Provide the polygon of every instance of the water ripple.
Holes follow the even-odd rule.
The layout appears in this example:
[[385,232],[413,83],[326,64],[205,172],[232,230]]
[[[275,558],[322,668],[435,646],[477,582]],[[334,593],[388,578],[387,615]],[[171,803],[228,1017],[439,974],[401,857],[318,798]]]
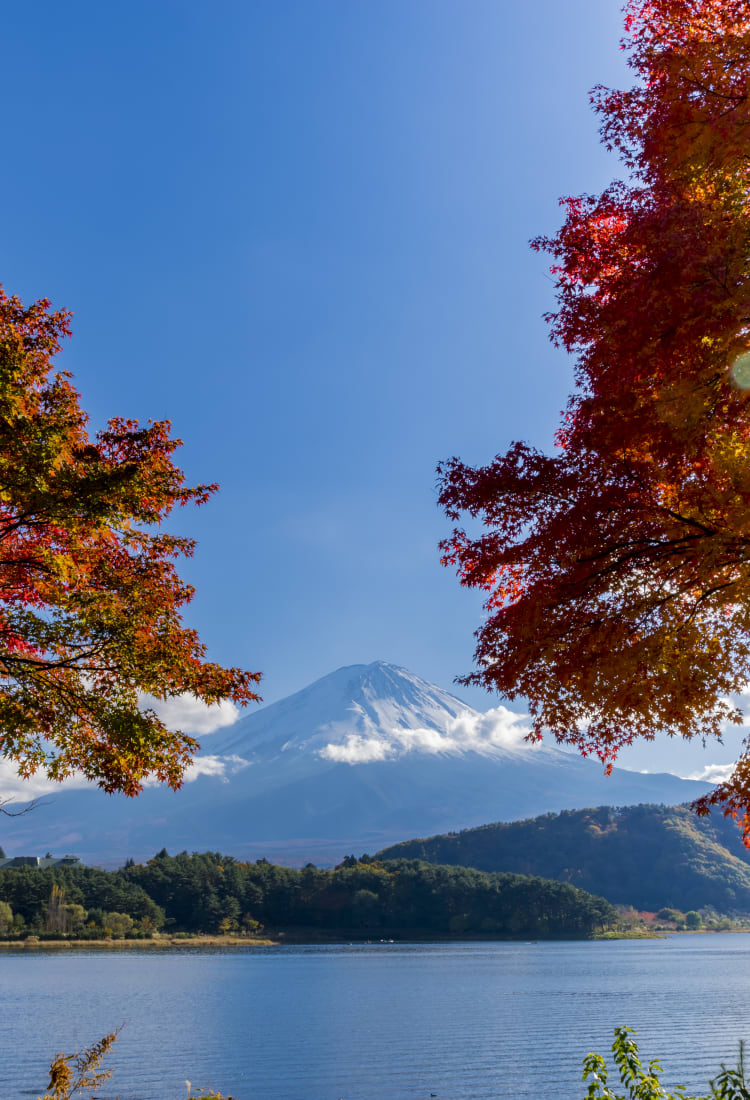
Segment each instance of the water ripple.
[[601,943],[352,945],[236,951],[135,952],[119,955],[79,952],[0,955],[0,1100],[16,1100],[41,1094],[52,1054],[90,1043],[115,1026],[126,1024],[111,1059],[115,1071],[110,1096],[128,1100],[183,1100],[186,1080],[247,1100],[415,1100],[436,1094],[439,1100],[486,1100],[545,1096],[546,1100],[576,1100],[583,1095],[581,1060],[588,1051],[608,1052],[614,1026],[625,1023],[637,1028],[642,1055],[662,1061],[665,1083],[702,1091],[722,1060],[733,1061],[739,1038],[750,1037],[750,935],[682,936],[660,941],[614,941]]

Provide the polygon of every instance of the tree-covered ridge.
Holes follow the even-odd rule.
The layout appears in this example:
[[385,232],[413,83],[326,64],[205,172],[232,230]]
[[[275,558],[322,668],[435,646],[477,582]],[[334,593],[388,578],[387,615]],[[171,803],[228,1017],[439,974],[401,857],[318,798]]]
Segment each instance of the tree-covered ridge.
[[572,885],[509,873],[486,873],[463,867],[442,867],[414,860],[381,861],[349,857],[335,870],[323,870],[310,865],[300,870],[275,865],[263,860],[249,864],[215,853],[169,855],[164,851],[146,863],[111,872],[85,867],[38,869],[13,867],[0,871],[0,903],[9,906],[13,916],[8,931],[43,933],[62,930],[54,915],[66,907],[75,908],[79,926],[68,930],[82,937],[106,930],[106,918],[123,914],[134,919],[135,933],[161,928],[171,932],[223,932],[304,928],[327,932],[432,935],[488,934],[503,938],[585,937],[616,920],[611,904]]
[[408,858],[496,871],[538,875],[570,883],[607,898],[613,904],[631,905],[640,910],[657,910],[667,905],[684,910],[712,907],[723,913],[750,912],[750,855],[744,847],[732,822],[715,815],[703,820],[695,817],[687,808],[642,805],[622,808],[603,807],[544,815],[521,822],[490,824],[456,833],[408,841],[383,850],[377,858],[389,859]]

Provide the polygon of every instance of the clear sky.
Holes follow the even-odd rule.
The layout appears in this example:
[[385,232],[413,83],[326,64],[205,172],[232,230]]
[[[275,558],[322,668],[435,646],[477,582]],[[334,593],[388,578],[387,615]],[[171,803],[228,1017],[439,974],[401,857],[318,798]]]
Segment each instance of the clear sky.
[[[450,689],[454,676],[469,671],[480,602],[439,565],[436,544],[448,527],[435,505],[435,464],[453,454],[482,463],[520,437],[547,449],[571,383],[571,363],[551,347],[541,315],[554,304],[546,259],[529,251],[528,240],[559,225],[558,196],[601,189],[620,168],[600,147],[587,95],[592,85],[630,82],[618,44],[622,24],[617,0],[470,0],[131,0],[126,4],[40,2],[7,6],[3,13],[2,283],[25,300],[43,296],[74,311],[74,337],[63,355],[97,427],[110,415],[173,419],[189,480],[219,481],[222,493],[203,509],[178,516],[179,529],[198,537],[197,554],[183,569],[198,591],[188,614],[218,661],[264,671],[263,695],[269,703],[343,664],[388,659]],[[674,755],[654,752],[628,757],[629,766],[678,769]],[[455,690],[482,710],[496,702],[479,691]],[[732,759],[713,748],[702,760]]]

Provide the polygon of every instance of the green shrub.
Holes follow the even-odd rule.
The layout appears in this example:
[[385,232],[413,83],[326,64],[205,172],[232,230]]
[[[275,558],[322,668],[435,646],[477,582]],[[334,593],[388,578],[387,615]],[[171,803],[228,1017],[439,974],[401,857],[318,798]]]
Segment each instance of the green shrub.
[[631,1037],[634,1033],[632,1029],[625,1027],[617,1027],[612,1047],[613,1059],[619,1072],[621,1084],[628,1091],[616,1094],[608,1085],[608,1070],[604,1057],[590,1052],[584,1059],[583,1082],[589,1081],[585,1100],[750,1100],[750,1089],[746,1083],[744,1061],[744,1044],[740,1041],[738,1066],[734,1069],[729,1069],[722,1063],[717,1077],[709,1082],[710,1092],[705,1096],[687,1096],[683,1086],[676,1086],[672,1094],[658,1081],[663,1069],[658,1061],[652,1059],[645,1069],[640,1060],[636,1041]]

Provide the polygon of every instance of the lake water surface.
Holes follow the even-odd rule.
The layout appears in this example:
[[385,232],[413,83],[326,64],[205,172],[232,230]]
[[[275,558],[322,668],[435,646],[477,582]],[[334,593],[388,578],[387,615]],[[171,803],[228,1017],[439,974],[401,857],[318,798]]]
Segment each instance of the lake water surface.
[[750,934],[679,935],[662,940],[546,943],[387,944],[211,950],[0,953],[0,1100],[20,1100],[43,1093],[51,1055],[89,1044],[119,1024],[125,1025],[110,1061],[116,1074],[99,1095],[127,1100],[179,1100],[186,1096],[185,1079],[243,1100],[411,1100],[436,1094],[439,1100],[486,1100],[503,1097],[576,1100],[586,1092],[580,1081],[582,1056],[591,1049],[607,1054],[615,1024],[636,1027],[642,1054],[662,1060],[665,1081],[701,1091],[722,1060],[734,1062],[739,1038],[750,1038]]

